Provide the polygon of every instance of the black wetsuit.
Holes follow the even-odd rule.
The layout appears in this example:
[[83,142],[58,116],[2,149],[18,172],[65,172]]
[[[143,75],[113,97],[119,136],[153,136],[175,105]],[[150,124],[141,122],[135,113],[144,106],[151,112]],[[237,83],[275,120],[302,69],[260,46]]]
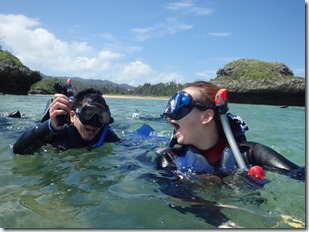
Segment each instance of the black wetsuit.
[[[82,139],[78,131],[75,126],[71,125],[66,126],[61,130],[57,133],[55,133],[49,129],[48,122],[49,124],[49,119],[43,122],[38,124],[33,128],[25,132],[24,133],[13,146],[13,152],[19,154],[30,154],[37,150],[46,144],[50,144],[62,150],[73,148],[82,148],[86,147],[90,148],[95,146],[99,142],[104,126],[101,130],[92,141],[87,142]],[[120,140],[120,139],[109,126],[104,141],[105,142],[116,142]]]
[[247,141],[243,141],[240,145],[240,149],[244,154],[251,166],[258,165],[262,167],[266,170],[274,171],[291,177],[295,179],[305,180],[305,166],[301,167],[286,158],[271,148],[261,144],[254,142]]

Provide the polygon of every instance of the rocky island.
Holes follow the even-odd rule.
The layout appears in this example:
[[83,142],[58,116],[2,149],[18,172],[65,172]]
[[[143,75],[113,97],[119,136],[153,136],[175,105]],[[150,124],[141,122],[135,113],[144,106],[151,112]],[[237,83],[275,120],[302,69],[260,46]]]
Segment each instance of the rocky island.
[[228,98],[230,102],[237,103],[259,104],[278,105],[305,106],[305,78],[299,77],[294,77],[293,73],[285,64],[277,62],[266,62],[253,59],[241,59],[232,62],[226,65],[217,71],[217,77],[213,80],[211,82],[222,88],[226,88],[228,91]]

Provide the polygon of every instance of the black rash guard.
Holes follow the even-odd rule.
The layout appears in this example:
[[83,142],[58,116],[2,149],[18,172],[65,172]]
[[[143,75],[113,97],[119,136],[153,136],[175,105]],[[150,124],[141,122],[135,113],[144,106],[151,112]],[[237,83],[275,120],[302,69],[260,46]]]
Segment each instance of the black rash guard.
[[[25,132],[24,133],[13,146],[13,152],[17,154],[30,154],[36,151],[44,145],[46,144],[50,144],[62,150],[66,150],[72,148],[82,148],[86,147],[90,148],[96,145],[99,142],[104,126],[100,131],[95,137],[94,139],[88,142],[83,140],[75,126],[69,125],[65,127],[57,133],[52,132],[49,128],[49,120],[47,120],[38,124],[33,128]],[[116,142],[121,140],[108,125],[108,128],[104,142]]]

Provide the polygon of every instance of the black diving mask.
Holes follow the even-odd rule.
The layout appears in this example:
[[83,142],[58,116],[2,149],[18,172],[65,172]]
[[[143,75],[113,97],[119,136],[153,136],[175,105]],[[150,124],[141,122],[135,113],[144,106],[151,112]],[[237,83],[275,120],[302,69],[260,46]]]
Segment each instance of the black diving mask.
[[179,120],[181,119],[190,113],[194,107],[197,107],[204,110],[209,109],[215,109],[216,107],[214,103],[201,103],[194,100],[192,96],[188,93],[184,91],[179,91],[169,100],[166,108],[163,114],[164,117],[174,120]]
[[105,107],[100,105],[90,104],[84,106],[80,108],[76,108],[76,110],[75,111],[82,124],[86,125],[90,125],[99,128],[106,124],[110,122],[111,116],[109,109],[107,105]]

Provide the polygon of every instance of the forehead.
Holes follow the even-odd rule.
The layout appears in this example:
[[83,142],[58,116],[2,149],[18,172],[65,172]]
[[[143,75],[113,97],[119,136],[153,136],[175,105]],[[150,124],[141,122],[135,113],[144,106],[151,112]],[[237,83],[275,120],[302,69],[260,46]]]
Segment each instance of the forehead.
[[197,88],[193,87],[189,87],[185,88],[182,90],[190,94],[193,98],[194,99],[199,99],[201,97],[201,93],[200,92]]

